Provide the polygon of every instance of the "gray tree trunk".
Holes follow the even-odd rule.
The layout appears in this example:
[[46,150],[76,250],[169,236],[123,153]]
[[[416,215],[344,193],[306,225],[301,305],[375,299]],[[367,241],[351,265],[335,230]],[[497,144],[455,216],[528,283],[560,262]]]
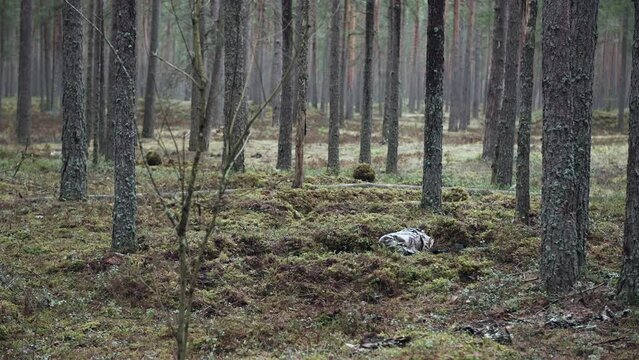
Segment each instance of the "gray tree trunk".
[[[93,141],[94,148],[93,163],[97,165],[99,158],[99,154],[104,155],[103,146],[105,146],[106,131],[105,130],[106,118],[105,110],[106,106],[105,91],[106,65],[104,47],[104,40],[101,35],[95,37],[95,49],[96,53],[94,69],[95,73],[94,96],[96,100],[96,123]],[[96,0],[96,11],[95,24],[102,34],[104,34],[104,23],[103,19],[104,5],[103,0]]]
[[304,181],[304,140],[306,133],[307,90],[308,86],[308,72],[303,70],[308,68],[308,45],[310,33],[309,8],[309,0],[299,0],[299,11],[300,25],[297,29],[298,42],[296,64],[298,70],[296,87],[297,93],[296,131],[295,160],[295,174],[292,188],[301,188]]
[[[283,62],[282,45],[283,38],[282,33],[282,25],[281,2],[277,0],[273,2],[274,28],[273,63],[272,61],[271,81],[272,87],[271,91],[275,90],[282,79],[283,69],[282,60]],[[279,125],[281,106],[281,89],[276,93],[275,93],[271,102],[272,110],[272,126]]]
[[543,155],[542,202],[541,206],[542,240],[540,267],[540,280],[543,288],[550,293],[570,292],[578,278],[579,246],[577,239],[576,220],[577,194],[575,188],[576,183],[574,167],[574,137],[572,113],[572,87],[566,79],[571,79],[571,63],[573,54],[571,46],[570,2],[562,0],[544,0],[542,20],[543,31],[542,48],[544,81],[543,86],[543,97],[553,101],[544,101],[542,151]]
[[[87,56],[86,85],[86,91],[88,95],[93,93],[94,72],[93,70],[94,62],[94,40],[95,32],[93,26],[87,26],[88,35],[87,44]],[[85,139],[87,143],[87,149],[93,133],[95,124],[94,113],[94,97],[89,95],[84,97],[85,105],[84,109],[85,113],[84,117],[86,124],[86,134]],[[93,19],[94,17],[94,0],[89,0],[88,18]]]
[[618,94],[618,124],[617,128],[618,132],[623,133],[624,131],[624,113],[627,102],[626,96],[627,78],[627,51],[628,42],[627,38],[629,17],[630,12],[627,6],[624,6],[625,11],[623,13],[621,28],[621,50],[620,54],[621,58],[621,67],[619,71]]
[[136,228],[135,220],[137,203],[136,194],[135,154],[136,134],[135,120],[136,80],[136,1],[126,0],[112,0],[112,18],[111,43],[118,55],[110,55],[108,117],[114,126],[113,148],[118,150],[114,152],[114,163],[115,197],[113,214],[112,250],[118,252],[132,252],[137,249]]
[[330,13],[332,13],[330,29],[330,62],[329,66],[330,70],[329,93],[329,103],[330,108],[329,121],[328,158],[328,172],[331,174],[338,174],[340,166],[339,161],[339,142],[340,108],[340,89],[341,85],[340,80],[340,18],[340,0],[332,0]]
[[486,103],[486,113],[485,111],[486,123],[483,144],[483,149],[482,158],[486,160],[493,160],[495,156],[495,149],[497,141],[497,124],[500,112],[503,93],[505,64],[505,44],[507,9],[506,4],[506,0],[495,0],[494,19],[492,41],[492,47],[491,66]]
[[[225,98],[224,105],[225,123],[224,140],[225,144],[223,156],[225,165],[233,161],[232,169],[241,173],[245,170],[244,157],[244,151],[234,151],[241,148],[242,135],[245,131],[248,118],[248,109],[245,89],[247,78],[247,60],[249,39],[248,35],[249,3],[245,0],[223,0],[222,14],[224,15],[224,28]],[[237,153],[235,161],[228,156]]]
[[212,67],[208,90],[208,97],[206,109],[202,149],[207,152],[209,150],[212,128],[221,124],[223,116],[224,86],[223,80],[224,74],[224,45],[223,28],[220,13],[220,0],[212,0],[211,3],[213,23],[210,32],[213,45],[213,54]]
[[629,132],[629,141],[627,175],[626,209],[624,235],[623,260],[617,295],[620,300],[626,303],[639,304],[639,2],[635,1],[634,43],[633,48],[630,97]]
[[311,26],[311,30],[310,73],[309,82],[310,102],[313,107],[317,110],[319,101],[318,98],[318,87],[317,64],[317,33],[317,4],[315,0],[311,0],[310,16]]
[[17,121],[16,132],[18,143],[29,146],[31,134],[31,111],[32,53],[32,28],[33,24],[32,19],[32,0],[22,0],[20,14],[20,35],[18,73]]
[[[193,78],[196,82],[191,82],[191,119],[189,139],[189,151],[196,151],[199,145],[197,140],[200,138],[199,129],[200,129],[199,125],[200,121],[204,118],[206,98],[202,98],[198,83],[202,83],[205,79],[201,78],[197,70],[195,70],[195,65],[191,63],[192,74]],[[194,11],[198,11],[200,34],[204,34],[206,33],[204,10],[204,5]],[[200,45],[203,50],[205,47],[205,36],[203,35],[200,40]]]
[[155,122],[155,101],[157,69],[157,55],[159,48],[160,6],[161,8],[161,0],[152,0],[152,14],[151,23],[150,46],[150,52],[148,62],[148,70],[146,82],[144,109],[144,115],[142,137],[147,138],[154,138]]
[[360,136],[360,151],[359,162],[371,164],[371,143],[372,121],[372,81],[373,71],[372,67],[373,63],[373,46],[375,30],[375,21],[374,16],[375,4],[375,0],[367,0],[366,5],[366,19],[365,42],[365,54],[363,76],[364,74],[363,85],[363,94],[362,117]]
[[471,70],[473,62],[477,62],[477,59],[472,60],[473,54],[473,36],[474,28],[475,6],[475,0],[468,0],[467,4],[468,8],[468,16],[467,25],[465,57],[463,75],[463,82],[462,86],[463,92],[463,109],[459,125],[460,130],[466,130],[470,124],[471,116],[471,108],[473,103],[471,90],[473,83],[471,76]]
[[402,4],[401,0],[393,0],[389,2],[389,9],[390,39],[388,51],[388,69],[387,73],[389,83],[387,101],[384,107],[384,115],[385,121],[388,125],[388,143],[386,163],[386,173],[397,173],[399,134],[399,75],[400,53],[401,19]]
[[60,200],[81,200],[86,196],[87,184],[87,139],[84,103],[83,62],[83,38],[82,19],[80,13],[82,6],[82,0],[69,0],[69,4],[65,3],[63,7],[63,41],[62,45],[63,51],[62,77],[63,83],[62,110],[63,118],[62,141],[62,163],[60,189]]
[[287,170],[291,169],[292,133],[293,99],[293,75],[296,71],[291,71],[293,66],[293,27],[292,0],[282,0],[282,39],[283,69],[281,96],[279,128],[278,149],[277,169],[283,170]]
[[438,211],[441,206],[442,169],[443,108],[443,101],[444,51],[445,35],[444,30],[445,0],[430,0],[428,6],[426,78],[425,113],[424,143],[423,182],[422,187],[421,208],[429,210]]
[[[4,77],[5,57],[5,40],[6,32],[5,28],[6,26],[4,20],[0,25],[0,84],[0,103],[0,125],[2,125],[2,102],[3,98],[6,94],[6,89],[5,85],[6,83]],[[2,0],[0,3],[0,18],[4,19],[6,15],[6,0]]]
[[530,162],[529,158],[530,150],[530,127],[532,115],[533,89],[533,77],[535,46],[535,34],[537,14],[537,0],[529,0],[526,9],[527,19],[525,33],[525,38],[521,56],[520,83],[521,90],[519,116],[519,122],[517,155],[516,198],[516,208],[519,219],[525,224],[529,224],[530,200]]

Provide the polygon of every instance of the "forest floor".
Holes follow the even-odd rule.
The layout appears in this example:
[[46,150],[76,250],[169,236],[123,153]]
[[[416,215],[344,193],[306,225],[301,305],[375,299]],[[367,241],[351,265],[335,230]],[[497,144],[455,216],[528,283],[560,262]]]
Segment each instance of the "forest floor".
[[[357,120],[348,120],[342,129],[341,160],[342,171],[338,177],[325,176],[327,125],[321,114],[311,114],[307,140],[307,185],[301,190],[290,189],[291,174],[274,171],[277,130],[270,126],[270,115],[256,125],[246,151],[247,173],[232,176],[216,235],[201,272],[195,298],[191,350],[192,358],[436,358],[599,358],[636,359],[639,355],[639,309],[624,309],[613,301],[620,263],[624,211],[626,136],[614,135],[615,116],[601,111],[595,116],[592,170],[591,233],[588,240],[588,269],[577,290],[564,297],[548,298],[540,290],[537,277],[540,242],[539,207],[541,165],[539,122],[533,127],[532,182],[533,213],[530,227],[514,221],[514,191],[498,191],[490,185],[490,166],[481,159],[481,127],[477,119],[469,131],[444,135],[444,200],[442,214],[423,214],[419,208],[420,191],[409,189],[334,188],[326,185],[357,182],[350,177],[359,153]],[[0,358],[101,359],[172,358],[176,345],[170,329],[177,298],[177,246],[173,232],[149,183],[149,177],[143,166],[138,167],[139,200],[137,226],[142,247],[138,253],[126,256],[110,253],[111,199],[98,196],[79,203],[57,201],[60,159],[60,119],[35,112],[34,145],[25,153],[11,142],[12,128],[5,125],[0,134]],[[420,185],[421,178],[423,116],[407,114],[401,120],[399,175],[383,175],[385,148],[376,135],[373,139],[373,161],[378,183]],[[164,155],[164,164],[151,169],[162,192],[179,192],[179,156],[189,108],[185,103],[164,104],[158,118],[173,128],[173,140],[164,125],[159,142],[144,140],[143,145]],[[210,153],[205,159],[189,237],[196,242],[210,216],[211,194],[205,192],[216,188],[221,136],[216,134]],[[405,227],[421,228],[434,238],[439,254],[423,253],[405,257],[378,246],[378,237]],[[106,164],[89,167],[89,194],[112,194],[112,168]],[[177,207],[177,199],[166,197],[170,207]],[[0,124],[12,123],[9,115]]]

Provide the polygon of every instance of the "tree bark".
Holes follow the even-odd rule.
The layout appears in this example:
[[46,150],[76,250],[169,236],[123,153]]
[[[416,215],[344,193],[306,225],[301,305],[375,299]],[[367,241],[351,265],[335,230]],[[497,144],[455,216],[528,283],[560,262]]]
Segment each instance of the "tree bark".
[[519,220],[526,224],[529,224],[530,202],[530,127],[532,115],[533,89],[533,80],[535,45],[535,33],[537,14],[537,0],[529,0],[526,7],[526,20],[527,25],[524,33],[525,38],[521,56],[520,83],[520,98],[517,163],[516,167],[517,171],[516,181],[516,207]]
[[[199,134],[200,122],[204,117],[206,100],[199,89],[200,85],[201,84],[206,82],[206,77],[202,77],[199,71],[195,70],[195,65],[191,63],[191,75],[195,81],[191,81],[191,119],[188,151],[196,151],[200,145],[198,141],[202,136],[204,134]],[[203,4],[198,2],[201,7],[194,9],[199,17],[198,25],[200,34],[204,34],[206,33],[205,20],[204,14],[205,13]],[[194,49],[198,47],[205,49],[205,42],[204,35],[200,36],[200,44],[193,44]],[[194,61],[195,57],[194,55],[191,61]],[[204,73],[206,75],[206,69]]]
[[461,87],[463,86],[462,73],[462,61],[460,27],[460,18],[459,14],[460,0],[454,0],[453,11],[453,39],[450,57],[451,61],[451,67],[452,71],[451,75],[450,94],[450,106],[448,131],[458,131],[463,106],[461,97],[462,95]]
[[[105,111],[106,107],[105,84],[106,74],[106,66],[104,46],[104,40],[101,35],[95,37],[95,47],[98,56],[95,58],[96,62],[94,69],[96,73],[95,79],[96,83],[94,87],[96,102],[96,128],[94,132],[94,140],[93,138],[94,148],[93,163],[97,165],[99,158],[99,154],[104,155],[104,148],[106,145],[106,115]],[[103,17],[104,9],[104,0],[96,0],[96,9],[95,26],[99,29],[101,34],[104,34],[104,21]]]
[[[283,39],[282,32],[282,23],[281,2],[277,0],[273,2],[273,14],[275,19],[274,24],[274,33],[273,58],[271,75],[272,91],[274,90],[282,79],[283,69],[283,64],[282,43]],[[281,89],[273,96],[272,105],[272,126],[279,125],[281,104]]]
[[388,143],[386,163],[386,173],[397,173],[399,137],[399,74],[400,52],[401,22],[402,0],[392,0],[389,4],[389,9],[390,39],[388,53],[387,76],[389,83],[387,101],[384,108],[384,113],[385,121],[388,125]]
[[282,22],[283,36],[282,45],[283,61],[281,98],[280,127],[279,131],[277,169],[284,170],[289,170],[291,167],[292,137],[293,97],[293,76],[289,76],[296,72],[290,70],[294,66],[293,59],[293,27],[292,0],[282,0]]
[[308,72],[304,70],[308,68],[308,45],[310,33],[309,8],[309,0],[300,0],[298,4],[299,8],[299,16],[301,20],[300,26],[297,30],[298,37],[297,56],[297,65],[298,73],[296,90],[297,90],[296,138],[295,153],[295,169],[294,180],[292,186],[294,188],[301,188],[304,181],[304,140],[306,132],[306,118],[307,100]]
[[224,115],[223,109],[224,93],[224,34],[220,14],[220,0],[212,0],[211,5],[213,22],[210,32],[213,45],[213,51],[212,68],[208,88],[207,105],[205,109],[205,119],[202,148],[203,151],[208,151],[210,144],[212,129],[215,126],[220,126]]
[[340,0],[332,0],[330,13],[332,13],[330,29],[330,63],[329,100],[330,104],[328,146],[328,170],[329,174],[338,175],[340,166],[339,161],[339,140],[340,110],[340,57]]
[[443,109],[444,43],[445,43],[444,26],[445,0],[430,0],[428,6],[426,80],[424,143],[423,181],[422,187],[421,208],[436,211],[440,210],[441,204],[442,170]]
[[32,24],[32,0],[22,0],[20,14],[20,31],[18,83],[17,118],[16,135],[19,143],[25,145],[29,145],[31,138],[31,103],[32,49]]
[[630,98],[629,131],[629,142],[627,175],[626,208],[624,233],[623,262],[617,293],[617,297],[622,301],[629,304],[639,304],[639,1],[634,1],[634,16],[635,20],[634,29],[634,41],[632,55],[632,62]]
[[473,83],[471,76],[471,69],[473,61],[477,62],[477,59],[472,60],[473,52],[472,53],[473,45],[474,19],[475,15],[475,0],[468,0],[467,4],[468,8],[468,19],[466,41],[466,49],[463,74],[463,84],[462,88],[463,90],[462,115],[460,119],[459,128],[465,131],[468,127],[470,123],[472,102],[473,103],[471,90]]
[[144,115],[142,137],[147,138],[153,138],[155,129],[155,96],[157,84],[155,80],[157,76],[157,58],[159,46],[160,9],[161,5],[161,0],[152,0],[152,16],[151,23],[150,46],[150,50],[148,62],[148,72],[147,74],[144,107]]
[[359,162],[371,164],[371,144],[372,122],[372,79],[373,71],[372,67],[373,63],[373,45],[375,33],[374,13],[375,9],[375,0],[367,0],[366,5],[366,19],[365,42],[365,54],[363,75],[363,94],[362,117],[360,136],[360,151]]
[[628,6],[624,6],[621,28],[621,51],[619,55],[621,56],[621,66],[618,75],[618,122],[617,129],[619,133],[624,133],[624,113],[627,102],[626,96],[627,78],[627,51],[628,42],[627,38],[629,17],[630,9],[629,11]]
[[136,1],[126,0],[112,0],[112,20],[111,43],[117,53],[110,56],[111,62],[109,68],[109,92],[108,113],[109,121],[114,124],[114,138],[113,147],[118,150],[114,152],[114,163],[115,197],[113,214],[112,250],[118,252],[132,252],[137,249],[136,228],[136,188],[135,155],[136,133],[135,120],[136,74]]
[[81,200],[86,196],[87,186],[87,139],[84,103],[83,63],[83,38],[82,19],[80,13],[82,6],[82,0],[69,0],[63,7],[64,16],[63,29],[63,77],[63,87],[62,110],[63,116],[62,143],[62,163],[60,189],[60,200]]
[[310,101],[313,107],[316,109],[318,108],[319,98],[318,94],[317,65],[317,50],[318,52],[317,43],[317,4],[315,0],[311,0],[310,16],[311,26],[311,47],[309,88],[310,94]]
[[[0,126],[3,125],[2,121],[3,105],[2,107],[3,98],[6,94],[6,89],[4,84],[6,84],[4,77],[4,72],[6,52],[5,47],[5,38],[6,34],[5,23],[4,20],[0,25]],[[6,15],[6,0],[1,0],[0,5],[0,18],[4,19]]]
[[493,160],[495,156],[495,150],[497,139],[497,124],[500,112],[503,93],[505,64],[505,55],[506,14],[506,0],[495,0],[492,46],[491,66],[488,92],[486,102],[486,123],[483,144],[483,149],[482,158],[486,160]]
[[[84,117],[86,124],[86,134],[85,139],[88,147],[93,134],[95,125],[94,112],[94,97],[90,95],[93,91],[94,73],[93,69],[94,63],[94,38],[96,35],[93,26],[90,25],[86,27],[88,28],[87,53],[86,88],[86,94],[90,94],[84,97],[85,103],[84,109],[85,113]],[[87,17],[93,21],[94,15],[94,9],[95,5],[93,0],[89,0],[89,5]]]

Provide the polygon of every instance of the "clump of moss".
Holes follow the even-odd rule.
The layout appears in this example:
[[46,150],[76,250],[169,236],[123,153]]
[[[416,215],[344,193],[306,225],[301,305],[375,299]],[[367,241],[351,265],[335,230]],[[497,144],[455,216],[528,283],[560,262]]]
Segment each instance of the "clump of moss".
[[444,202],[462,202],[468,200],[469,196],[468,192],[466,190],[459,188],[453,188],[443,193],[442,198]]
[[361,164],[360,164],[354,169],[353,174],[353,178],[357,180],[359,180],[367,182],[373,182],[375,181],[375,177],[376,175],[374,170],[371,166],[370,164],[363,163]]
[[161,155],[157,152],[153,150],[149,150],[151,151],[148,151],[145,157],[146,163],[150,166],[157,166],[162,165],[162,159]]

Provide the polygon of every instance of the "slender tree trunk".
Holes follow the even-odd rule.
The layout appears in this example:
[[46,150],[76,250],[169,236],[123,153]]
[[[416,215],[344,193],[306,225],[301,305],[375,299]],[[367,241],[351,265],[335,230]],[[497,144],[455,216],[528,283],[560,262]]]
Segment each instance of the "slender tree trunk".
[[419,73],[418,68],[418,49],[420,32],[419,31],[419,2],[415,2],[415,7],[413,35],[413,40],[411,56],[411,74],[407,74],[409,89],[409,96],[408,108],[410,112],[414,112],[416,109],[419,97],[418,92],[420,77],[415,75]]
[[[199,123],[204,116],[206,99],[201,96],[202,92],[199,90],[200,84],[206,82],[206,77],[202,78],[200,73],[196,70],[194,70],[195,66],[191,63],[192,75],[195,82],[191,82],[191,119],[188,151],[196,151],[200,145],[197,140],[202,136],[199,133]],[[202,35],[206,33],[205,20],[205,12],[203,4],[199,2],[196,2],[200,4],[199,8],[195,9],[199,17],[198,26],[200,27],[199,31]],[[205,40],[203,35],[200,39],[199,47],[205,48]],[[193,48],[197,47],[198,45],[194,43]],[[206,75],[206,69],[204,73]]]
[[472,108],[472,113],[471,115],[473,119],[479,118],[480,104],[482,98],[481,94],[482,90],[482,62],[486,60],[483,58],[481,52],[482,40],[482,36],[480,32],[480,27],[476,25],[475,30],[475,46],[474,55],[475,59],[473,73],[473,85]]
[[519,219],[525,224],[529,224],[530,200],[530,162],[529,158],[530,150],[530,127],[532,115],[533,89],[533,77],[535,46],[535,31],[537,15],[537,0],[529,0],[526,7],[526,21],[527,25],[524,33],[525,38],[521,56],[520,83],[521,90],[519,116],[518,144],[517,161],[516,206]]
[[292,135],[293,97],[293,76],[289,75],[296,73],[289,70],[294,66],[293,61],[293,23],[292,0],[282,0],[282,20],[283,38],[282,45],[283,61],[281,99],[280,127],[278,145],[278,150],[277,169],[283,170],[287,170],[291,169]]
[[629,304],[639,304],[639,2],[635,1],[634,20],[634,44],[632,50],[632,66],[630,88],[629,140],[627,175],[626,208],[624,233],[623,262],[618,288],[617,297],[622,301]]
[[[104,40],[101,36],[95,36],[95,47],[98,55],[96,58],[96,65],[93,67],[97,74],[95,77],[96,83],[94,87],[95,91],[96,104],[96,128],[94,132],[94,150],[93,163],[98,164],[98,154],[105,154],[104,149],[106,146],[106,103],[105,89],[106,69],[106,63],[104,47]],[[96,0],[96,9],[95,26],[99,29],[101,34],[104,34],[104,21],[103,17],[104,9],[104,0]]]
[[[283,40],[282,31],[282,1],[276,0],[273,3],[274,29],[274,47],[273,58],[271,75],[273,88],[270,90],[274,90],[282,79],[283,69],[282,60],[283,62],[282,45]],[[281,90],[277,90],[279,92],[275,94],[271,103],[272,105],[272,126],[275,126],[279,124],[280,117],[281,97]]]
[[340,0],[332,0],[330,13],[332,13],[330,29],[330,46],[329,50],[330,54],[330,73],[329,92],[330,104],[328,146],[328,170],[329,174],[338,175],[340,166],[339,161],[339,140],[340,110],[340,69],[339,65],[340,61],[340,5]]
[[63,91],[62,108],[63,118],[62,141],[62,164],[59,200],[81,200],[86,196],[87,186],[87,138],[84,105],[83,60],[83,33],[82,19],[80,13],[82,6],[82,0],[69,0],[63,7],[64,18],[63,29]]
[[114,152],[114,161],[115,199],[113,210],[112,250],[118,252],[132,252],[137,250],[136,227],[135,223],[137,202],[136,195],[135,153],[136,135],[135,121],[136,77],[136,1],[126,0],[112,0],[112,20],[111,43],[118,54],[110,56],[111,62],[109,69],[109,89],[108,116],[114,125],[114,148],[118,150]]
[[[4,72],[6,52],[5,47],[5,37],[6,35],[5,22],[0,23],[0,126],[4,125],[3,124],[2,117],[3,111],[3,107],[2,103],[3,101],[3,97],[6,96],[6,90],[5,86],[6,82],[4,78]],[[4,19],[6,15],[6,0],[0,0],[0,18]]]
[[208,96],[207,105],[205,111],[205,117],[204,132],[202,136],[203,141],[202,146],[202,151],[208,151],[210,143],[212,128],[221,124],[224,116],[223,107],[224,95],[223,97],[224,89],[224,37],[220,13],[220,0],[211,0],[211,6],[213,23],[210,31],[213,47],[213,54],[211,75],[208,88]]
[[153,138],[155,129],[155,101],[157,69],[157,55],[159,47],[160,8],[161,6],[161,0],[152,0],[152,11],[150,45],[150,50],[148,62],[148,70],[146,82],[144,109],[144,115],[142,137],[147,138]]
[[423,179],[421,205],[422,209],[437,211],[441,208],[442,166],[443,111],[444,42],[445,44],[444,27],[445,0],[430,0],[428,6],[426,80],[424,146]]
[[32,0],[22,0],[20,14],[20,33],[19,56],[17,115],[17,122],[16,131],[18,142],[24,145],[29,145],[31,138],[31,98],[32,54]]
[[627,10],[623,12],[621,28],[621,50],[620,54],[621,58],[621,66],[618,75],[618,122],[617,129],[619,133],[624,133],[624,113],[627,102],[626,96],[627,80],[627,51],[628,41],[627,39],[629,16],[630,11],[627,5],[623,7]]
[[[93,93],[94,71],[93,72],[94,60],[94,36],[96,36],[93,26],[87,26],[87,33],[88,37],[87,44],[87,55],[86,86],[86,92],[87,96],[84,97],[85,103],[84,109],[85,113],[84,117],[86,124],[86,133],[85,139],[87,143],[87,148],[88,148],[93,134],[95,125],[94,110],[94,97],[90,95]],[[93,21],[94,17],[94,0],[89,0],[88,14],[88,18]]]
[[339,91],[339,110],[340,126],[343,126],[346,119],[345,113],[346,103],[346,87],[347,79],[348,57],[349,22],[351,11],[350,12],[351,4],[351,0],[343,0],[342,27],[340,50],[340,76],[339,80],[340,84]]
[[[52,78],[52,63],[51,40],[50,21],[48,17],[47,19],[43,19],[44,55],[44,73],[45,81],[44,83],[46,87],[45,91],[46,93],[46,102],[44,106],[44,111],[52,111],[53,109]],[[52,14],[50,8],[47,12],[47,15],[49,18]]]
[[350,7],[350,14],[348,18],[347,54],[346,71],[346,92],[344,97],[345,105],[345,119],[352,119],[354,115],[354,95],[356,91],[355,86],[355,56],[356,58],[355,41],[356,25],[357,19],[356,4],[354,1]]
[[301,0],[298,2],[299,10],[299,16],[301,20],[301,25],[297,30],[298,39],[297,54],[297,70],[299,68],[296,88],[297,92],[296,137],[295,153],[296,157],[295,166],[295,174],[292,188],[301,188],[304,181],[304,139],[306,132],[306,119],[308,75],[307,71],[304,70],[308,68],[308,45],[310,33],[309,8],[309,0]]
[[466,41],[466,49],[463,74],[463,84],[462,88],[463,90],[462,115],[460,119],[459,128],[465,131],[468,127],[470,123],[471,111],[472,104],[473,102],[471,94],[472,94],[471,90],[473,83],[471,76],[472,61],[477,62],[477,59],[473,60],[472,57],[474,24],[475,8],[475,0],[468,0],[467,4],[468,8],[468,19]]
[[367,0],[366,5],[366,21],[365,44],[365,53],[364,66],[362,118],[360,137],[360,151],[359,162],[371,164],[371,144],[372,122],[372,85],[373,46],[375,31],[374,15],[375,5],[375,0]]
[[512,183],[513,161],[513,152],[515,132],[515,127],[517,107],[517,83],[519,62],[518,55],[518,51],[520,39],[521,20],[521,13],[520,0],[509,0],[508,21],[508,31],[506,49],[507,47],[505,70],[505,84],[503,102],[498,124],[498,135],[495,153],[495,158],[492,166],[493,172],[493,182],[501,187],[509,187]]
[[402,0],[391,0],[389,7],[389,18],[392,38],[389,44],[388,69],[388,81],[390,82],[389,89],[388,101],[385,106],[385,111],[384,115],[388,126],[388,149],[386,161],[386,173],[397,173],[398,152],[399,140],[399,85],[400,42],[401,32],[401,24]]
[[493,28],[491,66],[488,93],[486,101],[487,106],[485,114],[486,118],[486,124],[483,143],[483,149],[482,158],[486,160],[494,160],[497,141],[497,124],[501,110],[501,105],[503,93],[505,65],[505,53],[506,17],[507,13],[506,0],[495,0],[495,14]]
[[460,110],[463,106],[461,96],[462,93],[461,88],[463,86],[462,81],[462,61],[460,27],[460,18],[459,14],[460,0],[454,0],[453,11],[453,41],[450,55],[452,72],[451,75],[450,98],[450,107],[448,131],[457,131],[459,127],[461,112]]

